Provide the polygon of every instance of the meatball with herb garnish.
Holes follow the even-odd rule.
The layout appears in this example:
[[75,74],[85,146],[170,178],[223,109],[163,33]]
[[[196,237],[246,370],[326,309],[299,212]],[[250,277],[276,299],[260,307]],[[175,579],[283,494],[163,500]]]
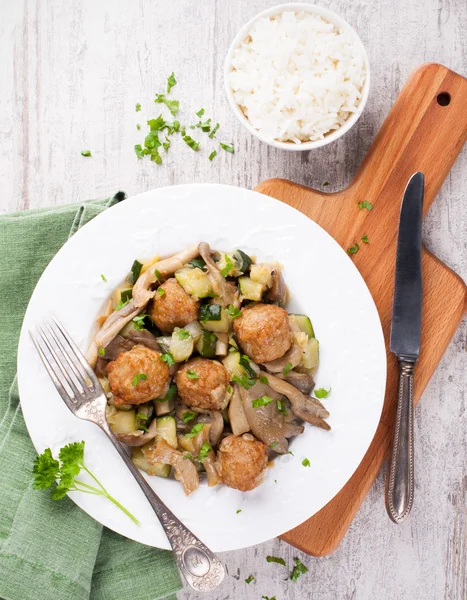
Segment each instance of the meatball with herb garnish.
[[235,489],[242,491],[248,491],[257,487],[261,482],[264,473],[268,463],[268,449],[266,445],[255,438],[250,434],[245,434],[241,436],[230,435],[223,439],[218,450],[216,466],[224,484]]
[[179,395],[187,406],[203,409],[217,410],[221,410],[225,407],[226,401],[227,387],[229,383],[229,374],[223,365],[216,361],[203,358],[193,358],[186,363],[177,371],[176,378],[176,382]]
[[150,312],[150,315],[158,328],[165,333],[171,333],[175,327],[183,327],[193,321],[198,319],[199,309],[199,302],[187,293],[175,278],[170,278],[159,287],[155,295]]
[[141,404],[153,399],[160,397],[165,390],[169,379],[169,366],[161,360],[161,353],[138,344],[128,351],[120,354],[115,361],[110,362],[107,367],[108,378],[111,392],[114,396],[114,402],[116,406],[123,404]]
[[233,321],[233,326],[240,348],[257,363],[269,362],[283,356],[292,345],[293,337],[289,324],[288,314],[283,308],[273,305],[258,303],[243,308],[240,316]]

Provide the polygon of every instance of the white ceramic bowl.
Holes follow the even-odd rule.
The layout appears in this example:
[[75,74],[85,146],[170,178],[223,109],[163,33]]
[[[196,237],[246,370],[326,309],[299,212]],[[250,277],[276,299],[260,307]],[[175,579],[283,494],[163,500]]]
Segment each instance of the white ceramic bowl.
[[[305,3],[288,3],[274,6],[260,13],[244,25],[235,37],[227,54],[224,66],[224,81],[225,91],[229,105],[241,123],[250,133],[269,145],[282,149],[296,151],[303,151],[310,150],[324,146],[336,140],[346,133],[357,122],[365,107],[369,95],[370,79],[369,60],[364,46],[356,31],[341,17],[332,11],[319,6]],[[298,144],[291,142],[283,142],[265,137],[252,126],[240,107],[235,101],[233,91],[229,83],[229,75],[232,70],[232,56],[235,49],[247,36],[255,22],[261,18],[281,14],[284,10],[299,11],[305,11],[322,17],[326,20],[344,28],[353,36],[364,58],[366,72],[366,76],[361,99],[356,112],[352,114],[340,128],[331,132],[321,140],[305,142]]]

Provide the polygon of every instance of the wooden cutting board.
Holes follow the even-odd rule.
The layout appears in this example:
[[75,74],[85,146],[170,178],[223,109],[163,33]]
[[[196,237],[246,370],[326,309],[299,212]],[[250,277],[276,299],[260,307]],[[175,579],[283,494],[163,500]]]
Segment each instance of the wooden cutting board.
[[[425,192],[424,215],[429,208],[467,138],[467,80],[439,64],[426,64],[414,71],[398,97],[354,179],[346,189],[330,194],[307,188],[285,180],[273,179],[259,184],[255,190],[276,198],[298,209],[328,231],[346,251],[357,242],[361,248],[352,258],[367,284],[379,311],[386,343],[388,372],[384,408],[376,434],[368,451],[352,477],[336,497],[308,521],[283,535],[282,539],[309,554],[317,556],[327,555],[338,546],[371,486],[391,446],[397,398],[397,364],[388,349],[392,308],[396,243],[401,200],[407,181],[414,172],[421,171],[425,174]],[[423,306],[421,352],[415,375],[415,400],[419,399],[467,309],[467,287],[453,271],[424,249],[423,254]],[[356,203],[366,200],[374,205],[374,210],[359,209]],[[368,235],[369,245],[360,242],[363,235]]]

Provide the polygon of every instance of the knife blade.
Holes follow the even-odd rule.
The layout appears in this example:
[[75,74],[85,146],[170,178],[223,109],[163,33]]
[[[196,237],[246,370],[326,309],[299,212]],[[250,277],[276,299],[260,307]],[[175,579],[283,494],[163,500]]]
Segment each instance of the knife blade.
[[395,283],[390,343],[390,350],[400,358],[414,361],[419,357],[422,303],[421,243],[422,233],[422,219],[424,188],[424,175],[418,171],[410,179],[405,190],[401,207],[396,258]]
[[390,349],[398,358],[399,372],[398,401],[394,432],[393,447],[387,481],[386,504],[388,514],[395,523],[400,523],[406,519],[412,507],[414,494],[414,373],[415,365],[420,353],[420,345],[422,301],[421,239],[424,189],[424,175],[418,171],[410,178],[404,193],[401,207],[396,258],[393,316],[391,328]]

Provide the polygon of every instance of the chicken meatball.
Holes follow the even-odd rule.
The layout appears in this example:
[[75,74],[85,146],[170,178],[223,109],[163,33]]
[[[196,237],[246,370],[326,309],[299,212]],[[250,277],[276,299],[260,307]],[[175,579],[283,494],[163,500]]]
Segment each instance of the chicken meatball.
[[273,305],[258,303],[244,308],[240,316],[233,321],[233,326],[239,344],[244,353],[251,357],[255,363],[268,362],[282,357],[292,344],[293,336],[289,326],[288,314],[283,308]]
[[158,328],[165,333],[171,333],[175,327],[183,327],[194,320],[198,319],[199,309],[199,302],[187,293],[175,278],[170,278],[162,284],[159,289],[164,291],[164,293],[156,293],[151,308],[150,315]]
[[218,410],[225,408],[227,387],[229,383],[229,374],[223,365],[216,361],[203,358],[193,358],[186,363],[177,371],[176,378],[176,382],[179,395],[187,406],[203,409]]
[[259,485],[268,463],[268,449],[266,445],[255,438],[250,434],[245,434],[241,436],[230,435],[223,439],[218,450],[216,466],[224,484],[232,488],[242,491],[248,491],[253,489]]
[[108,377],[111,391],[114,396],[114,404],[141,404],[153,399],[162,396],[166,389],[169,379],[169,366],[161,360],[161,353],[141,345],[135,345],[131,350],[121,353],[116,360],[109,363],[107,367]]

